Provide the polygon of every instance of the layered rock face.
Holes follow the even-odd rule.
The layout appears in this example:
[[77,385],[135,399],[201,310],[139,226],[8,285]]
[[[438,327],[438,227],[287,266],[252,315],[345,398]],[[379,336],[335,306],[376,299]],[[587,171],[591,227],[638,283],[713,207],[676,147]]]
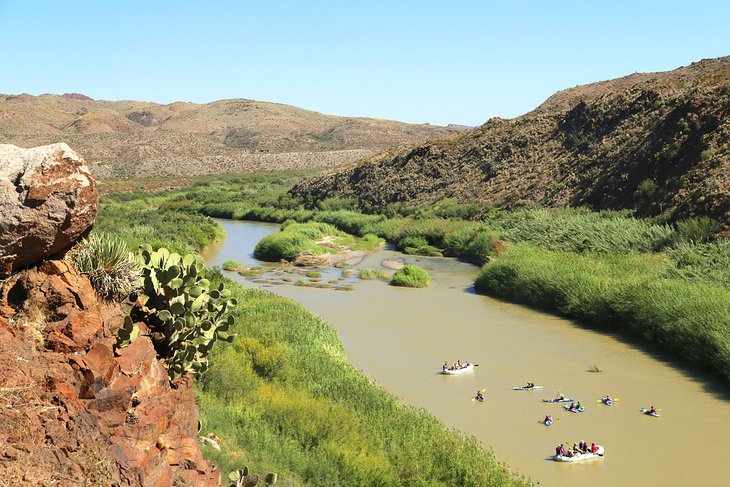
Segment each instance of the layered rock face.
[[15,273],[0,286],[0,367],[4,372],[0,376],[0,478],[8,485],[116,485],[123,486],[218,485],[219,473],[202,458],[197,441],[198,413],[192,388],[192,379],[188,377],[170,384],[167,372],[157,359],[151,340],[143,334],[130,346],[114,352],[113,345],[125,312],[119,304],[100,303],[87,278],[79,275],[65,261],[47,260],[40,267]]
[[5,277],[16,270],[66,250],[90,230],[96,217],[98,200],[98,190],[85,162],[65,144],[60,143],[25,150],[14,145],[0,144],[0,278]]

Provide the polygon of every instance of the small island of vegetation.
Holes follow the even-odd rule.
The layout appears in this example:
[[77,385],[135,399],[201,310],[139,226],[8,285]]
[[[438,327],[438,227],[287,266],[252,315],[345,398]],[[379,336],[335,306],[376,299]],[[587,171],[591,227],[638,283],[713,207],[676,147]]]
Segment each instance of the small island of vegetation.
[[390,282],[391,285],[401,287],[423,288],[429,286],[431,282],[431,277],[425,269],[414,265],[405,265],[404,267],[396,271]]

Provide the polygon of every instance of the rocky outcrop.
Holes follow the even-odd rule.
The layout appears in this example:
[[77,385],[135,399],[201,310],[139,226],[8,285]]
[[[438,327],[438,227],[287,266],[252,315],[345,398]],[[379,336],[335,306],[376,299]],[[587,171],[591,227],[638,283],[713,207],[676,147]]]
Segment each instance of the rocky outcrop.
[[128,347],[114,351],[115,336],[127,311],[121,305],[99,302],[87,278],[77,274],[64,260],[47,260],[38,268],[24,270],[8,278],[0,288],[0,367],[4,371],[0,378],[0,477],[6,485],[113,485],[123,486],[218,485],[219,475],[215,468],[203,459],[197,443],[198,414],[190,376],[171,383],[143,326],[140,337]]
[[0,143],[0,278],[8,276],[11,272],[68,249],[91,229],[97,212],[98,190],[85,162],[65,144],[61,143],[28,149]]

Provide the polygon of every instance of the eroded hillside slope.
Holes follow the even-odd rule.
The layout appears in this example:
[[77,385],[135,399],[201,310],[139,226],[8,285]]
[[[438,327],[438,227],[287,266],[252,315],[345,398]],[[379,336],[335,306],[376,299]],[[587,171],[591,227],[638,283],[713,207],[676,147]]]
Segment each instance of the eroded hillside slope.
[[0,95],[0,142],[29,147],[66,141],[88,161],[96,177],[144,177],[193,175],[270,170],[302,169],[338,165],[371,155],[387,148],[455,134],[465,130],[461,126],[443,127],[424,124],[418,125],[379,119],[331,116],[286,105],[242,99],[222,100],[204,104],[178,102],[165,105],[147,102],[94,100],[79,94],[33,96],[24,95]]
[[334,197],[354,197],[377,210],[395,202],[431,203],[444,198],[454,198],[462,202],[479,202],[482,206],[517,207],[584,205],[597,209],[631,209],[641,216],[662,216],[673,219],[706,214],[727,225],[730,212],[730,57],[702,61],[670,72],[638,74],[558,92],[532,112],[511,120],[495,118],[461,136],[405,149],[388,151],[344,167],[331,170],[296,186],[292,193],[313,200]]

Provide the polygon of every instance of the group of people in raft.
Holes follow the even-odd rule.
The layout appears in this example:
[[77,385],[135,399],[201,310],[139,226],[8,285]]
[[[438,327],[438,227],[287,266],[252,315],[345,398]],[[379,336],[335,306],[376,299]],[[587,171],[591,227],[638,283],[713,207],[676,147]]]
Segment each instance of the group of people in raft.
[[458,359],[453,365],[449,366],[447,361],[445,361],[442,367],[443,372],[444,371],[451,370],[456,370],[471,366],[472,365],[471,363],[467,361],[467,362],[463,364]]
[[562,443],[555,448],[556,455],[561,456],[568,457],[572,457],[580,454],[593,453],[598,453],[598,448],[593,442],[589,448],[586,441],[581,440],[578,444],[574,443],[572,448],[566,450]]

